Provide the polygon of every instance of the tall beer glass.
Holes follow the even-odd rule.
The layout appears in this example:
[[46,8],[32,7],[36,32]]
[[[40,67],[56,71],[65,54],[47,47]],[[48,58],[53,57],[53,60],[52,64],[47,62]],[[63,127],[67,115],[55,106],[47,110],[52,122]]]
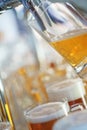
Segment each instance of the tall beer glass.
[[87,130],[87,110],[83,110],[85,111],[81,111],[74,113],[70,114],[69,116],[65,117],[59,121],[55,123],[54,128],[53,126],[53,130]]
[[54,84],[47,88],[47,90],[50,102],[51,101],[63,101],[67,100],[68,104],[69,104],[71,112],[72,111],[81,110],[85,108],[87,108],[86,95],[85,87],[83,81],[79,78],[75,78],[77,79],[68,79]]
[[48,102],[48,97],[43,83],[39,75],[39,62],[35,46],[35,42],[37,41],[37,45],[38,44],[38,40],[36,40],[36,35],[35,34],[31,28],[27,27],[23,21],[19,20],[15,11],[11,9],[0,15],[0,97],[1,103],[0,107],[3,112],[2,115],[1,114],[3,120],[6,121],[8,120],[12,125],[14,129],[19,130],[27,130],[27,127],[23,112],[27,107],[31,109],[36,106],[41,104],[44,103]]
[[[45,27],[45,29],[43,30],[36,25],[38,24],[34,24],[35,22],[36,21],[32,22],[32,20],[30,23],[33,27],[35,29],[47,40],[48,40],[49,44],[65,58],[71,65],[79,75],[81,77],[85,79],[87,78],[86,73],[87,75],[87,43],[86,45],[87,37],[87,21],[76,9],[72,4],[68,3],[52,3],[48,1],[46,1],[41,3],[42,6],[40,7],[44,7],[44,10],[42,14],[40,8],[38,9],[37,10],[41,17],[43,21],[43,23]],[[51,24],[50,25],[48,21],[46,16],[45,18],[45,12],[48,16],[48,20],[49,19]]]
[[67,105],[65,101],[65,103],[59,102],[52,102],[54,103],[50,102],[52,103],[48,103],[38,106],[30,111],[31,110],[26,110],[25,112],[25,116],[28,123],[29,130],[52,130],[52,128],[55,122],[63,117],[68,115],[69,109],[68,105]]

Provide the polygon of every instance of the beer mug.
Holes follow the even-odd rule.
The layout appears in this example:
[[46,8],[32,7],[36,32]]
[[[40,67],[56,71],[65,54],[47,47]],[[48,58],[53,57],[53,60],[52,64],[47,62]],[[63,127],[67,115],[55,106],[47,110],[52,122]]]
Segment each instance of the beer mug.
[[[87,64],[87,43],[86,45],[87,37],[87,21],[72,4],[68,2],[64,3],[58,3],[60,2],[52,3],[50,1],[46,0],[47,1],[43,1],[39,4],[38,8],[36,8],[41,18],[42,18],[43,24],[39,24],[39,28],[35,19],[31,20],[29,18],[29,25],[31,25],[41,36],[45,38],[52,47],[64,57],[67,61],[75,70],[77,74],[84,79],[86,78],[87,70],[86,68]],[[44,11],[42,11],[42,8],[44,8]],[[42,29],[43,25],[45,27]],[[48,21],[49,19],[49,23]]]
[[[0,108],[3,108],[3,115],[4,120],[8,120],[12,125],[14,129],[18,130],[22,130],[26,129],[27,130],[26,120],[25,120],[23,112],[26,108],[30,108],[31,109],[36,106],[41,104],[44,103],[48,102],[48,97],[43,83],[40,78],[39,73],[39,67],[40,63],[37,55],[38,55],[36,50],[35,43],[37,41],[38,41],[36,36],[32,29],[28,27],[27,29],[27,22],[25,26],[24,22],[19,20],[15,11],[11,9],[0,15],[0,96],[2,100]],[[4,116],[4,112],[5,114],[7,116]]]
[[68,115],[69,109],[69,108],[66,102],[50,102],[52,103],[48,103],[38,106],[30,111],[31,110],[26,110],[24,113],[26,119],[28,124],[29,130],[52,130],[52,128],[55,122],[63,117]]
[[9,122],[0,122],[0,130],[12,130],[12,128]]
[[72,111],[81,110],[85,108],[87,108],[86,94],[85,87],[83,81],[79,78],[75,78],[77,79],[69,79],[62,81],[59,82],[52,85],[47,88],[47,90],[50,102],[51,101],[65,101],[65,99],[68,103],[70,107],[71,112]]
[[70,114],[69,116],[65,117],[59,121],[56,122],[53,128],[53,130],[87,130],[87,110],[83,110],[85,111],[81,111],[74,113]]

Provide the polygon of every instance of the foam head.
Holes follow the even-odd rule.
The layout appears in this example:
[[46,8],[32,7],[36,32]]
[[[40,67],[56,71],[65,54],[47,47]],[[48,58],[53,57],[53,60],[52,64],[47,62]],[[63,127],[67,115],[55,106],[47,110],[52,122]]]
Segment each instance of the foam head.
[[54,84],[48,88],[47,89],[49,97],[51,101],[61,101],[63,99],[67,98],[68,101],[72,101],[74,98],[74,100],[82,97],[85,95],[85,91],[84,84],[80,78],[76,78],[78,79],[70,79],[62,81],[58,83]]
[[26,109],[25,113],[24,113],[28,122],[35,123],[47,122],[51,120],[57,119],[63,116],[67,115],[67,114],[69,110],[69,107],[65,104],[67,103],[58,102],[54,102],[52,103],[47,103],[36,107],[29,111],[27,110]]

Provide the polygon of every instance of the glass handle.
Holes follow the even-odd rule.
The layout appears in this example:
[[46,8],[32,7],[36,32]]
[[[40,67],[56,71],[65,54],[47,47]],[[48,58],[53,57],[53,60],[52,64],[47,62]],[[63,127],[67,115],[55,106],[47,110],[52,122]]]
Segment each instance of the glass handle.
[[41,31],[45,31],[46,29],[46,28],[42,20],[39,15],[35,10],[33,13],[33,14],[37,21],[41,29]]
[[51,20],[50,20],[49,16],[45,10],[46,10],[43,4],[43,0],[35,0],[37,1],[33,1],[37,3],[34,3],[38,5],[38,9],[39,8],[43,11],[47,22],[49,26],[52,26]]
[[68,2],[70,3],[66,2],[66,6],[68,7],[70,11],[74,13],[81,21],[84,25],[87,25],[87,21],[83,16],[80,10],[77,6],[73,1]]
[[34,7],[33,2],[30,0],[22,0],[22,3],[26,9],[26,10],[30,10],[30,11],[36,19],[38,24],[39,24],[41,31],[45,31],[46,29],[46,28],[41,18],[38,13]]
[[74,69],[79,76],[80,77],[85,81],[87,81],[87,57],[85,57],[80,64],[75,67]]

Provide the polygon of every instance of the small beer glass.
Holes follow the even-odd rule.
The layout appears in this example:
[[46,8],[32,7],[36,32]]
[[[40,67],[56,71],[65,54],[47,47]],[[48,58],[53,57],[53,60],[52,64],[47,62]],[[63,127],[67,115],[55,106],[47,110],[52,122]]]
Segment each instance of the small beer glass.
[[0,122],[0,130],[12,130],[12,128],[9,122]]
[[87,130],[87,110],[83,110],[85,111],[81,111],[74,113],[70,114],[69,116],[65,117],[59,121],[56,122],[53,128],[53,130]]
[[67,100],[68,103],[70,107],[71,112],[72,111],[81,110],[85,108],[87,108],[86,97],[86,93],[83,81],[79,78],[74,78],[76,79],[68,79],[57,83],[52,85],[53,86],[48,87],[47,90],[50,102],[51,101],[63,101]]
[[35,108],[31,110],[27,110],[24,112],[25,116],[26,119],[28,124],[29,130],[52,130],[52,128],[55,122],[63,117],[68,115],[69,109],[69,108],[66,102],[62,103],[64,102],[50,102],[52,103],[48,103],[38,106]]

